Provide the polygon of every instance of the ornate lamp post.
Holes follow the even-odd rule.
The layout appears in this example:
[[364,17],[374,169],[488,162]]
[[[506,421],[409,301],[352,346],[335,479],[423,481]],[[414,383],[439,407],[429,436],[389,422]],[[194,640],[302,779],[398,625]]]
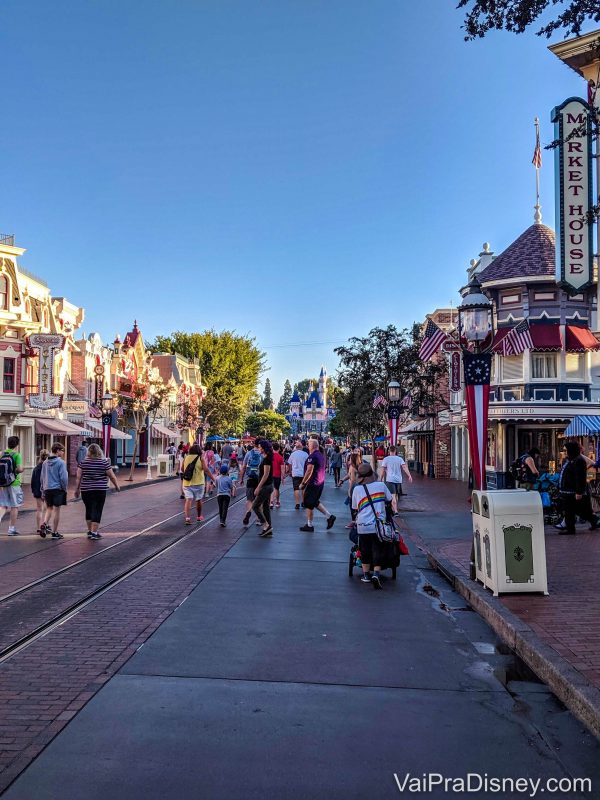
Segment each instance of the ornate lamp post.
[[390,438],[390,446],[397,446],[398,426],[400,414],[400,396],[401,388],[399,383],[395,380],[391,380],[388,385],[387,389],[388,409],[388,423]]
[[112,424],[112,414],[114,406],[114,399],[111,393],[107,390],[101,398],[102,422],[102,445],[105,456],[110,457],[111,426]]
[[[458,308],[458,328],[460,345],[462,350],[467,413],[467,424],[474,489],[486,489],[486,458],[489,397],[493,335],[493,304],[483,292],[479,280],[474,276],[464,290],[463,299]],[[471,552],[470,577],[475,580],[475,552],[472,544]]]

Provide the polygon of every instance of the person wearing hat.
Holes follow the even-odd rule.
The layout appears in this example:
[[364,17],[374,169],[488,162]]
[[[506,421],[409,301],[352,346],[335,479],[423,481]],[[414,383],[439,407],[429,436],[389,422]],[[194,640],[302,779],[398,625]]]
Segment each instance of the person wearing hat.
[[383,548],[376,534],[376,522],[375,513],[382,520],[386,519],[386,504],[391,504],[392,496],[384,482],[377,480],[370,465],[362,462],[358,467],[358,478],[352,493],[352,509],[356,511],[356,518],[359,548],[361,556],[363,574],[360,582],[371,583],[374,589],[383,589],[380,576],[381,566],[384,556]]

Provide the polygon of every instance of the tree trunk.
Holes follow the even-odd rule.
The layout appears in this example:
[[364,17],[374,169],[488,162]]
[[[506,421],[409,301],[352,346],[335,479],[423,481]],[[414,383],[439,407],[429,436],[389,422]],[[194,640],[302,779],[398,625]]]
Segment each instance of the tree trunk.
[[131,465],[129,477],[126,480],[129,482],[133,482],[134,478],[135,465],[138,447],[139,435],[137,428],[135,434],[135,439]]

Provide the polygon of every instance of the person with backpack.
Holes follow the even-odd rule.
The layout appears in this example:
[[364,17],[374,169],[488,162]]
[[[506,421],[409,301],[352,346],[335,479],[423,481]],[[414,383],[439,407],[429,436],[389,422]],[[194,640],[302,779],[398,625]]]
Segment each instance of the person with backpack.
[[0,457],[0,523],[7,509],[10,515],[8,535],[15,536],[19,534],[16,528],[19,509],[23,503],[23,492],[21,484],[21,473],[23,472],[22,457],[18,450],[20,441],[18,436],[10,436],[7,441],[7,448]]
[[185,499],[184,509],[185,525],[191,525],[192,521],[190,516],[192,505],[195,501],[197,513],[197,522],[201,522],[205,519],[202,513],[202,501],[205,491],[205,475],[212,481],[214,481],[214,477],[207,464],[199,445],[195,444],[189,448],[188,454],[185,457],[183,465],[183,491]]
[[273,449],[271,443],[267,439],[262,439],[257,442],[262,457],[259,469],[258,482],[254,492],[254,499],[252,508],[262,526],[259,535],[264,538],[271,537],[273,533],[270,511],[270,498],[273,491]]
[[537,447],[532,447],[525,453],[515,460],[510,467],[510,472],[514,479],[517,487],[531,490],[535,482],[539,476],[539,472],[535,460],[540,455],[540,451]]
[[[43,463],[41,473],[41,485],[46,505],[46,509],[40,529],[40,536],[44,539],[49,533],[53,539],[60,539],[65,538],[58,531],[60,519],[61,508],[67,504],[68,475],[66,464],[63,458],[66,449],[59,443],[54,443],[51,448],[51,456]],[[52,519],[52,525],[48,524]]]
[[243,521],[243,525],[248,526],[250,519],[253,505],[255,498],[254,492],[259,482],[259,472],[262,459],[262,454],[259,445],[259,440],[257,439],[253,448],[246,453],[242,465],[240,473],[240,484],[242,486],[246,477],[246,512]]
[[358,542],[361,557],[363,574],[360,581],[371,585],[378,590],[383,588],[380,574],[385,558],[385,547],[379,540],[377,533],[377,518],[384,522],[391,511],[392,494],[384,482],[377,479],[371,466],[366,463],[361,463],[357,469],[357,482],[352,492],[351,505],[356,515],[357,524]]
[[43,521],[46,508],[41,486],[41,472],[43,464],[49,456],[47,449],[42,449],[39,454],[38,463],[34,468],[31,477],[31,488],[32,494],[36,502],[36,533],[41,536],[41,526]]
[[217,500],[219,511],[220,523],[221,527],[226,527],[226,522],[228,510],[231,499],[236,493],[236,486],[235,481],[229,476],[229,468],[227,464],[223,464],[220,468],[220,473],[216,480],[217,496]]
[[87,456],[89,444],[90,444],[88,439],[83,439],[76,453],[76,461],[78,466],[80,466],[86,458]]
[[563,464],[560,475],[559,486],[561,496],[563,503],[565,528],[560,530],[560,534],[574,535],[576,533],[575,524],[577,516],[582,519],[590,522],[591,530],[596,530],[600,524],[600,518],[592,511],[591,500],[587,480],[588,460],[581,453],[581,447],[577,441],[566,441],[567,457]]

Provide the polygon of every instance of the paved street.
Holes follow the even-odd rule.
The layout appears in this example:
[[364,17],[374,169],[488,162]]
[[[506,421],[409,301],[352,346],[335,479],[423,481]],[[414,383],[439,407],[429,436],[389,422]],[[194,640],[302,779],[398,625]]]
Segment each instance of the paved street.
[[[210,523],[117,585],[64,624],[2,665],[5,709],[30,691],[26,706],[39,718],[28,726],[41,729],[34,744],[5,770],[9,776],[51,742],[5,793],[5,798],[289,798],[399,796],[395,779],[438,772],[448,777],[465,777],[469,772],[501,777],[557,778],[586,777],[594,779],[595,793],[566,792],[562,797],[597,797],[600,784],[600,745],[496,638],[490,629],[429,565],[422,552],[411,543],[412,557],[403,559],[396,583],[388,580],[381,593],[348,577],[347,515],[342,491],[327,487],[325,502],[340,518],[330,534],[320,518],[314,535],[298,532],[303,514],[292,509],[289,489],[284,492],[283,509],[275,512],[274,539],[260,540],[253,525],[241,536],[242,503],[232,509],[227,530]],[[439,507],[438,482],[429,482],[405,499],[406,507]],[[26,712],[3,717],[3,739]],[[53,717],[69,688],[80,692],[63,712]],[[410,522],[428,517],[425,511],[407,512]],[[448,797],[439,790],[410,796]],[[138,489],[121,496],[133,500]],[[505,791],[500,797],[524,796]]]

